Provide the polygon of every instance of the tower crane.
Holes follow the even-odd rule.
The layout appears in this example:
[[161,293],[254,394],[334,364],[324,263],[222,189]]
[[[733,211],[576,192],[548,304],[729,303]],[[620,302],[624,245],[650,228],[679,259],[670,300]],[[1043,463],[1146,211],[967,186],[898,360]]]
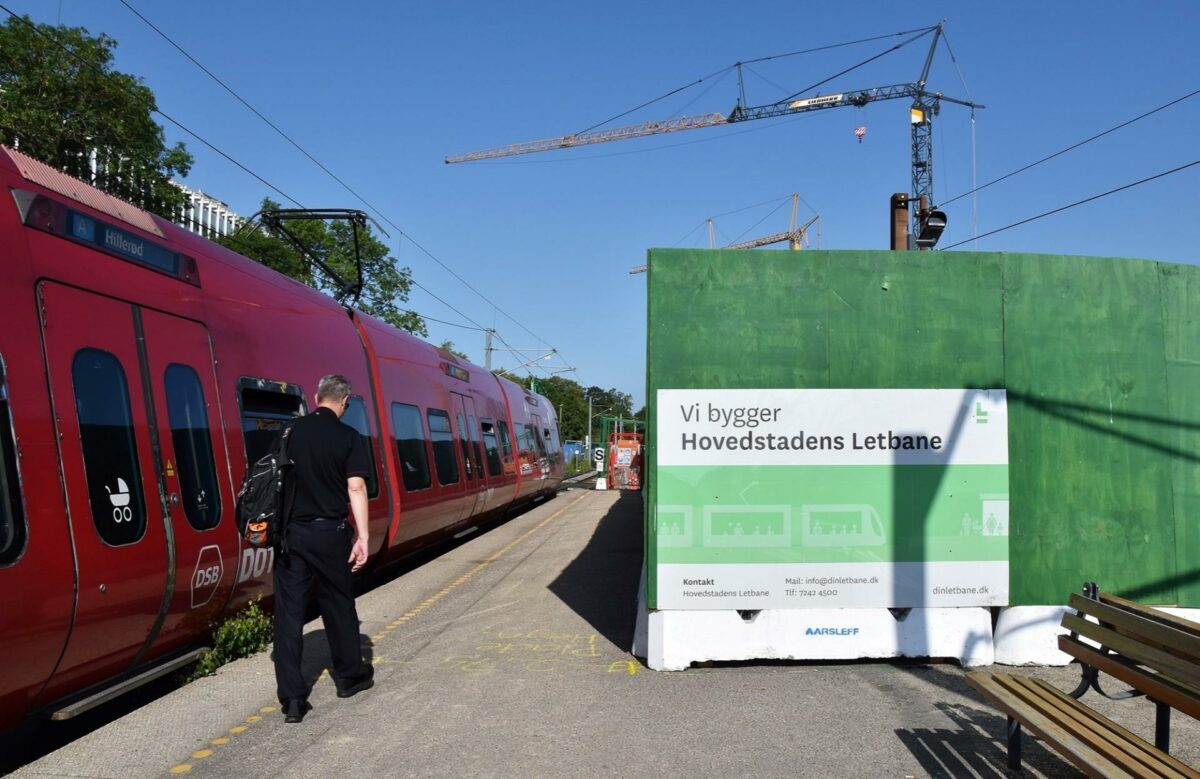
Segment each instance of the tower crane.
[[[729,244],[723,248],[728,249],[751,249],[782,242],[787,241],[791,250],[800,251],[808,241],[807,230],[820,219],[820,215],[816,214],[802,225],[796,227],[799,193],[793,193],[792,199],[793,203],[789,230],[758,238]],[[713,218],[709,217],[706,221],[709,239],[709,248],[717,249],[717,240]],[[632,275],[646,272],[648,266],[643,264],[631,268],[629,272]],[[818,250],[820,240],[818,231]]]
[[[770,235],[730,244],[723,248],[730,249],[751,249],[787,241],[791,250],[801,250],[803,245],[807,240],[807,230],[820,219],[820,214],[815,215],[804,224],[797,227],[797,219],[799,195],[795,192],[792,197],[792,207],[790,225],[788,230]],[[716,242],[712,219],[708,219],[708,223],[711,248],[716,248]]]
[[[920,236],[925,231],[927,218],[934,216],[939,226],[944,226],[945,216],[933,206],[933,171],[932,118],[940,113],[940,106],[943,101],[969,107],[972,111],[986,107],[967,99],[954,98],[926,88],[937,45],[944,38],[943,23],[915,31],[916,35],[896,44],[889,49],[837,74],[839,76],[929,35],[932,39],[920,74],[916,81],[807,97],[801,96],[833,78],[772,103],[756,106],[747,106],[743,76],[743,62],[736,63],[739,91],[735,106],[728,114],[716,112],[685,116],[622,127],[590,130],[570,135],[512,144],[444,157],[447,164],[484,160],[730,124],[753,120],[779,117],[849,106],[861,108],[872,102],[908,98],[912,100],[910,115],[912,164],[910,205],[913,236]],[[917,241],[926,249],[933,243]]]

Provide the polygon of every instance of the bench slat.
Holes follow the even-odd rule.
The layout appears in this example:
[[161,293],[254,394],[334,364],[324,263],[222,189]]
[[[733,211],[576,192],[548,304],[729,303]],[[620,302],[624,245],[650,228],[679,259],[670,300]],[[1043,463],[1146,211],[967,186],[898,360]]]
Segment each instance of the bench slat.
[[1200,638],[1200,623],[1189,620],[1172,615],[1153,607],[1141,604],[1110,593],[1101,593],[1097,596],[1102,602],[1137,613],[1148,619],[1154,620]]
[[1021,722],[1030,732],[1062,754],[1067,760],[1092,777],[1117,777],[1128,776],[1129,772],[1096,751],[1055,722],[1035,709],[1031,709],[1022,698],[999,684],[987,674],[980,672],[971,672],[966,675],[968,683],[990,700],[1002,711]]
[[1105,654],[1094,648],[1068,636],[1060,635],[1058,641],[1061,650],[1084,663],[1092,666],[1132,686],[1151,697],[1195,718],[1200,719],[1200,702],[1192,691],[1185,688],[1170,679],[1146,673],[1129,660],[1115,656]]
[[1122,656],[1160,672],[1196,696],[1195,704],[1200,705],[1200,666],[1194,663],[1142,642],[1135,637],[1124,635],[1075,615],[1068,614],[1063,616],[1062,627],[1080,634],[1116,651]]
[[1112,746],[1128,753],[1141,764],[1165,777],[1185,777],[1200,778],[1199,772],[1168,754],[1160,751],[1151,743],[1122,727],[1103,715],[1069,696],[1044,680],[1030,677],[1027,683],[1038,688],[1045,697],[1059,710],[1076,720],[1080,726],[1086,728]]
[[1102,755],[1132,774],[1145,776],[1148,772],[1158,776],[1179,779],[1190,774],[1181,773],[1176,766],[1163,759],[1166,755],[1138,737],[1121,728],[1111,721],[1070,698],[1048,684],[1037,684],[1038,680],[996,673],[992,676],[998,683],[1023,699],[1027,704],[1058,723],[1074,736]]
[[1105,603],[1073,594],[1069,599],[1068,606],[1111,625],[1122,634],[1128,633],[1157,645],[1173,655],[1185,656],[1193,663],[1200,661],[1200,636],[1175,624],[1185,620],[1177,620],[1170,625],[1157,618],[1163,614],[1151,615],[1148,607],[1129,608],[1137,605],[1126,601],[1122,603]]

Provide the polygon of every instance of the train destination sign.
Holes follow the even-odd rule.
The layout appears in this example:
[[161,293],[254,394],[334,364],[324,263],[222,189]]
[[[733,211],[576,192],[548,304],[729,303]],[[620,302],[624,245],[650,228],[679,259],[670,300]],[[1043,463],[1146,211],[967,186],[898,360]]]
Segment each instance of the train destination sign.
[[725,609],[972,606],[1007,605],[1008,595],[1008,467],[1006,393],[1002,390],[765,389],[761,390],[659,390],[657,396],[657,474],[653,526],[656,557],[656,604],[658,609]]
[[67,232],[70,237],[78,241],[91,244],[110,253],[173,275],[179,275],[180,255],[142,238],[104,222],[71,210],[67,208]]

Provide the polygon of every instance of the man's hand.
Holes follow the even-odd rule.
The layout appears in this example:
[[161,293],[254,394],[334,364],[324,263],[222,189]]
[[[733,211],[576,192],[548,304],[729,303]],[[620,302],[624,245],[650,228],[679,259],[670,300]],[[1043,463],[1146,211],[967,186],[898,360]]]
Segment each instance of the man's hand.
[[352,572],[356,572],[363,567],[368,558],[367,539],[359,535],[354,541],[348,562],[352,564]]
[[356,572],[364,566],[368,557],[367,541],[368,537],[368,499],[365,481],[361,476],[348,477],[347,486],[355,534],[355,539],[348,562],[352,564],[352,572]]

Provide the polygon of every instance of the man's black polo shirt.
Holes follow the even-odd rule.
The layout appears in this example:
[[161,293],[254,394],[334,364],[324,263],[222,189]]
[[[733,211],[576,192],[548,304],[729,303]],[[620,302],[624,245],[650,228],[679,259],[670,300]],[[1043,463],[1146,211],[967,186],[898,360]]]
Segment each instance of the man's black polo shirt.
[[319,518],[342,519],[348,515],[348,478],[358,476],[367,479],[370,465],[368,454],[361,437],[357,431],[340,421],[335,413],[327,408],[319,407],[310,414],[294,422],[288,443],[288,456],[294,462],[293,479],[295,489],[292,506],[291,519],[297,521],[306,521]]

